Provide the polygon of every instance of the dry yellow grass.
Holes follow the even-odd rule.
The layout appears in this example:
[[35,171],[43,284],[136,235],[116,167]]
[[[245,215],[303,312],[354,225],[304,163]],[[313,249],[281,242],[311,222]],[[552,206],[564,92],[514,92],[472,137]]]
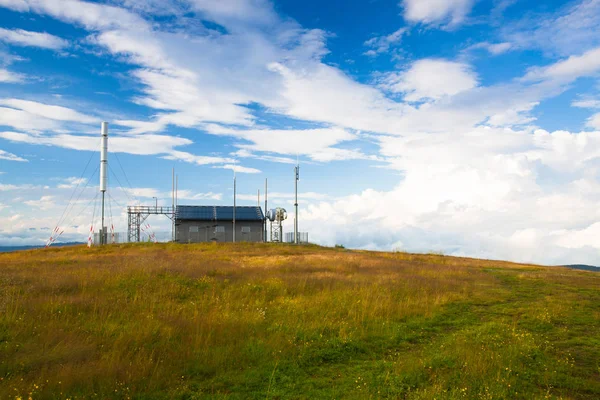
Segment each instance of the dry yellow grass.
[[413,399],[478,398],[600,398],[600,275],[590,272],[432,255],[361,252],[306,246],[251,244],[150,245],[144,244],[87,249],[79,247],[0,254],[0,398],[189,398],[212,397],[253,398],[402,398]]

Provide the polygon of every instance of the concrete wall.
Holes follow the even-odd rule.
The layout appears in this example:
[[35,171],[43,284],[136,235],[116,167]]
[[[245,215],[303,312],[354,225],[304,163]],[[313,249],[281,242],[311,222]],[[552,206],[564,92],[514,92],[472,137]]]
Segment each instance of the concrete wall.
[[[233,221],[176,221],[176,227],[177,241],[180,243],[191,243],[217,241],[218,242],[233,242]],[[264,237],[264,227],[262,221],[236,221],[236,242],[262,242]],[[223,232],[218,230],[225,230]]]

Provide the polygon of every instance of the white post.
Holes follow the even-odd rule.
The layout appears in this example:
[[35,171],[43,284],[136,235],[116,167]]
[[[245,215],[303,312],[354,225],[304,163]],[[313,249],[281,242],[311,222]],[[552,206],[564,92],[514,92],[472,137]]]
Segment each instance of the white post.
[[[174,211],[176,211],[178,207],[178,176],[176,173],[175,178],[175,187],[174,202],[175,206],[174,207]],[[176,243],[178,239],[177,233],[177,230],[175,229],[175,239]]]
[[298,191],[299,169],[299,163],[295,168],[295,211],[294,232],[294,243],[297,244],[299,243],[298,236]]
[[234,183],[233,194],[234,199],[233,197],[234,202],[233,209],[233,243],[237,242],[236,241],[236,181],[235,170],[234,172],[234,180],[233,185]]
[[102,194],[102,202],[100,240],[101,245],[105,244],[105,225],[104,221],[105,215],[105,193],[107,189],[107,164],[108,142],[108,122],[101,122],[101,149],[100,172],[100,190]]
[[267,242],[268,242],[268,235],[267,231],[268,229],[267,216],[266,218],[267,210],[267,200],[268,195],[267,191],[268,187],[267,188],[268,180],[266,177],[265,182],[265,204],[264,215],[265,219],[264,224],[264,241]]
[[175,239],[175,229],[176,231],[175,222],[175,215],[176,217],[175,210],[175,175],[174,168],[172,168],[172,240],[174,243]]

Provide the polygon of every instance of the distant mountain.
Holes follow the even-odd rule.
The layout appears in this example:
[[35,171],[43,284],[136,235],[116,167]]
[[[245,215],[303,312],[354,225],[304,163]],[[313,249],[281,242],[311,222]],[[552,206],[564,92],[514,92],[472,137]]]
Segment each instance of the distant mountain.
[[571,265],[565,265],[563,266],[569,268],[574,269],[585,270],[589,271],[600,272],[600,267],[593,266],[587,265],[578,264],[575,264]]
[[[0,252],[12,252],[17,251],[30,250],[43,248],[46,246],[40,245],[33,245],[31,246],[0,246]],[[60,247],[77,245],[84,244],[83,242],[70,242],[66,243],[56,243],[51,246],[53,247]]]

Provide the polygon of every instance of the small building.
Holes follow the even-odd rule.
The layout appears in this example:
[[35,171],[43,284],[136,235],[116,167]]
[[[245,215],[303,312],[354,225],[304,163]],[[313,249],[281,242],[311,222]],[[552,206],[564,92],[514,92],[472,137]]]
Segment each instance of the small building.
[[[180,243],[215,242],[233,242],[233,230],[234,206],[177,206],[175,217],[175,223],[176,241]],[[264,215],[262,209],[257,206],[236,206],[235,211],[235,242],[264,242]]]

